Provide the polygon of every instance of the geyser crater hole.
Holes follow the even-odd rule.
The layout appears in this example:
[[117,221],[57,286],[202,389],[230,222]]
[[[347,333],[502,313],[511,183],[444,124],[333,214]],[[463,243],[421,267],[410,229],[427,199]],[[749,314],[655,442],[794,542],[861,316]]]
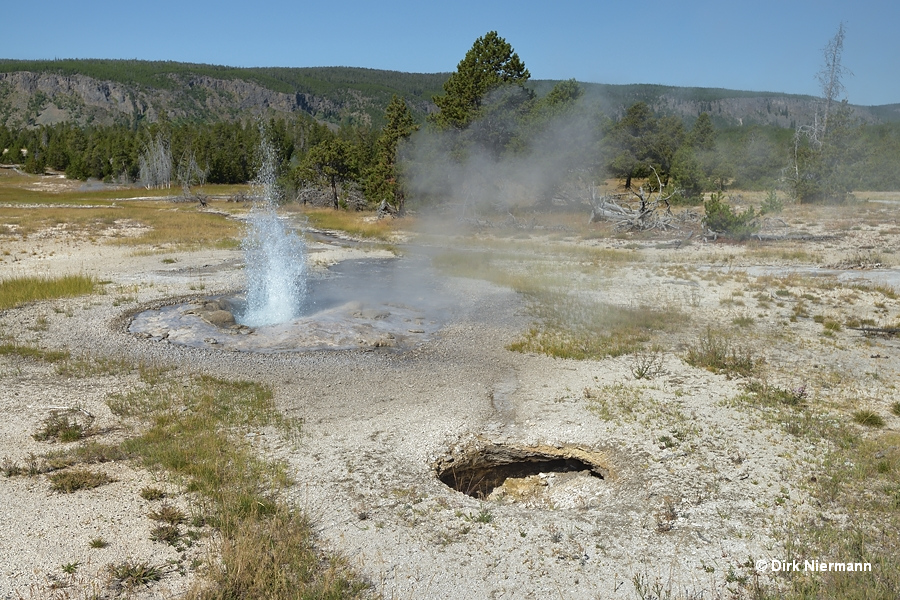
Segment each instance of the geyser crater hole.
[[438,479],[450,488],[478,499],[486,499],[498,489],[507,486],[510,482],[553,473],[579,473],[605,480],[610,472],[603,455],[576,447],[534,447],[478,443],[442,459],[435,466]]

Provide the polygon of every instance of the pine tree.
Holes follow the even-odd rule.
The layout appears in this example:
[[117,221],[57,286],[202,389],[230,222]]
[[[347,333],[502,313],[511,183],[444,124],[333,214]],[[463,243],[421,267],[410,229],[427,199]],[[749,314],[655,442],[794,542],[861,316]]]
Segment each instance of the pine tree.
[[444,86],[445,95],[432,98],[441,111],[429,118],[439,127],[443,129],[451,128],[464,129],[478,117],[486,96],[493,90],[503,85],[516,85],[521,86],[530,78],[530,74],[519,57],[513,50],[510,44],[495,31],[491,31],[484,36],[477,39]]
[[385,112],[386,124],[376,142],[376,157],[374,166],[370,169],[366,182],[365,192],[370,201],[378,202],[384,200],[394,202],[399,210],[403,209],[405,196],[399,181],[400,177],[398,161],[398,154],[400,143],[418,129],[411,112],[403,99],[394,95]]

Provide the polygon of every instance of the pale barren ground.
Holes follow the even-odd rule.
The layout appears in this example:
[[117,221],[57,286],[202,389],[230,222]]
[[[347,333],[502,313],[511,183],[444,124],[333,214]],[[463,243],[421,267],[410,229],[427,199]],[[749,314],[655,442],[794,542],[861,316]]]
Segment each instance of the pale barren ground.
[[[672,314],[672,329],[656,335],[652,378],[635,378],[640,355],[579,361],[509,351],[534,320],[522,295],[487,281],[422,273],[451,300],[444,327],[415,345],[397,349],[258,354],[187,348],[128,334],[126,315],[169,298],[236,291],[242,284],[239,250],[143,252],[104,243],[104,237],[127,235],[133,225],[119,222],[91,240],[51,229],[27,237],[3,236],[0,275],[85,273],[107,282],[107,294],[32,304],[0,313],[0,336],[43,348],[172,365],[180,371],[254,380],[273,386],[279,409],[304,421],[300,439],[286,439],[274,428],[249,433],[247,437],[264,456],[285,461],[297,482],[290,500],[309,514],[325,548],[343,554],[372,585],[371,595],[391,598],[624,598],[670,596],[727,597],[757,578],[766,583],[771,574],[754,570],[753,561],[786,558],[784,529],[818,513],[838,523],[849,516],[812,498],[809,481],[822,477],[830,442],[793,434],[774,410],[737,401],[748,381],[687,365],[685,353],[709,328],[759,360],[754,379],[790,391],[803,387],[807,409],[847,423],[866,436],[897,432],[900,417],[893,415],[900,353],[897,339],[866,337],[846,324],[867,319],[878,326],[897,327],[900,247],[896,197],[854,208],[787,209],[771,227],[812,237],[806,241],[689,243],[675,250],[669,240],[604,235],[587,241],[564,233],[426,235],[420,239],[433,253],[471,248],[488,253],[494,267],[519,278],[535,278],[602,306],[656,307]],[[151,502],[139,496],[145,486],[161,487],[188,513],[194,500],[164,473],[143,471],[128,462],[100,465],[115,482],[66,495],[53,492],[45,475],[0,477],[0,598],[111,597],[105,566],[130,558],[165,566],[162,581],[132,595],[165,599],[185,592],[216,554],[209,531],[183,552],[149,539]],[[101,437],[129,436],[129,424],[117,422],[106,403],[110,395],[142,384],[136,372],[129,376],[66,377],[51,365],[6,354],[0,358],[0,459],[22,464],[56,446],[32,437],[55,406],[80,407],[95,416]],[[590,452],[607,471],[604,479],[574,473],[546,474],[510,483],[484,501],[450,489],[435,477],[435,466],[474,443],[575,449]],[[310,262],[326,264],[349,257],[384,256],[381,251],[311,244]],[[871,431],[849,420],[857,408],[869,408],[885,418],[885,428]],[[91,549],[89,541],[100,536],[110,545]],[[848,562],[853,557],[809,557]],[[62,568],[77,562],[74,575]]]

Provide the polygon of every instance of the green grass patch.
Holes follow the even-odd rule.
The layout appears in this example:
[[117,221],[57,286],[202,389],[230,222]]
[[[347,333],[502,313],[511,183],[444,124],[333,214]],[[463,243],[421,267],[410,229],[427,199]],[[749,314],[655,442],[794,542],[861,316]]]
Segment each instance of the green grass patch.
[[[195,596],[202,599],[253,598],[355,598],[366,588],[337,557],[323,558],[307,519],[281,499],[281,492],[293,484],[282,463],[260,459],[239,434],[249,428],[275,425],[287,434],[297,430],[298,424],[288,420],[275,410],[271,391],[266,387],[252,382],[231,382],[209,377],[198,377],[185,387],[181,381],[161,381],[147,388],[116,397],[110,404],[116,413],[146,420],[148,427],[143,434],[124,443],[125,450],[136,456],[149,468],[163,468],[183,481],[188,491],[199,495],[205,521],[221,531],[221,558],[209,572],[210,583]],[[153,513],[169,523],[160,527],[175,527],[175,514],[168,520],[159,510]],[[160,541],[171,543],[171,531],[157,531]]]
[[896,289],[890,285],[878,283],[863,283],[856,282],[847,284],[847,288],[855,290],[876,293],[881,295],[886,298],[895,300],[899,297]]
[[654,408],[652,399],[645,396],[642,389],[627,386],[623,384],[612,384],[594,388],[584,388],[583,396],[587,403],[587,407],[600,418],[605,421],[615,421],[633,422],[641,411],[650,408]]
[[220,214],[200,212],[192,205],[183,205],[177,208],[172,205],[140,204],[129,208],[128,217],[149,228],[149,230],[136,237],[125,237],[115,238],[114,243],[131,246],[135,245],[172,246],[191,249],[204,248],[232,249],[239,246],[239,240],[243,235],[243,227],[238,223]]
[[556,357],[582,360],[621,356],[641,351],[653,338],[654,334],[675,328],[679,320],[684,320],[684,316],[674,310],[663,312],[650,307],[622,307],[586,299],[560,292],[541,292],[528,295],[530,310],[540,320],[520,338],[507,347],[512,351],[541,353]]
[[57,363],[69,359],[70,353],[66,351],[47,350],[28,345],[23,345],[15,343],[4,343],[0,345],[0,355],[14,355],[29,359],[38,360],[50,363]]
[[785,248],[754,248],[747,251],[747,256],[757,260],[786,262],[810,264],[816,264],[820,263],[822,259],[820,254],[816,253],[811,253],[804,250]]
[[0,282],[0,310],[17,307],[30,302],[63,298],[68,298],[90,294],[97,290],[99,283],[93,277],[84,275],[67,275],[60,277],[44,277],[26,276],[7,279]]
[[375,213],[370,211],[360,212],[350,212],[342,210],[324,209],[304,209],[300,212],[308,219],[311,226],[318,229],[333,230],[340,231],[355,237],[385,241],[390,241],[396,228],[401,227],[408,221],[404,219],[385,219],[371,220]]
[[[245,442],[244,431],[273,425],[289,437],[299,432],[299,422],[288,419],[275,409],[271,389],[255,383],[226,381],[204,376],[184,380],[165,369],[81,356],[77,366],[66,365],[73,376],[139,373],[143,385],[107,400],[114,413],[145,423],[144,433],[114,446],[89,442],[42,456],[31,455],[21,464],[3,459],[0,469],[6,477],[47,473],[53,489],[65,494],[110,483],[110,477],[77,465],[135,458],[151,469],[163,468],[196,499],[197,512],[191,522],[211,525],[219,530],[221,558],[206,573],[209,580],[190,597],[198,599],[264,598],[281,599],[310,598],[358,598],[368,588],[338,556],[322,554],[308,519],[284,500],[283,492],[293,485],[283,463],[264,460]],[[153,564],[126,562],[110,567],[113,592],[149,585],[163,577],[166,571]],[[180,547],[193,532],[181,533],[179,526],[187,517],[177,508],[162,505],[148,515],[159,522],[151,532],[152,539]],[[140,495],[150,501],[166,496],[160,489],[145,488]],[[66,428],[46,426],[48,437]]]
[[[757,381],[750,381],[734,405],[764,408],[759,414],[771,423],[782,425],[788,433],[821,450],[809,464],[812,470],[802,487],[816,510],[776,531],[783,542],[784,560],[807,560],[811,557],[834,557],[826,560],[839,562],[870,563],[870,572],[792,572],[762,585],[752,576],[737,582],[741,590],[735,590],[735,597],[800,600],[819,599],[893,599],[900,588],[900,541],[895,534],[900,528],[900,434],[878,430],[879,415],[867,409],[852,413],[853,421],[873,428],[865,432],[818,402],[804,403],[805,387],[792,390]],[[826,518],[831,514],[843,515],[841,519]],[[781,496],[783,503],[790,496]]]
[[870,439],[856,435],[836,422],[820,433],[834,445],[835,449],[825,455],[822,467],[814,478],[810,491],[822,511],[838,512],[846,517],[840,521],[821,518],[821,512],[793,526],[787,533],[786,559],[825,556],[834,557],[834,561],[871,563],[871,571],[862,573],[836,572],[797,573],[785,579],[783,588],[779,593],[764,597],[796,599],[839,599],[852,598],[893,599],[900,588],[900,543],[895,533],[900,526],[900,436],[893,432],[877,433]]
[[509,252],[510,248],[494,251],[452,251],[436,256],[433,260],[434,266],[451,275],[487,280],[522,293],[528,302],[529,311],[538,320],[521,338],[508,346],[512,351],[541,353],[560,358],[590,359],[634,353],[644,348],[657,333],[674,330],[687,320],[685,315],[676,309],[662,311],[650,306],[619,306],[603,302],[572,289],[573,274],[555,258],[573,260],[576,272],[585,261],[595,276],[597,267],[610,262],[624,262],[620,252],[612,255],[579,249],[553,256],[554,260],[545,262],[528,250],[532,246],[513,243],[505,246],[521,246],[518,252]]
[[[200,247],[232,248],[239,244],[238,240],[242,235],[242,225],[221,214],[208,212],[199,212],[194,204],[178,204],[156,201],[125,201],[115,205],[104,205],[81,208],[66,206],[40,208],[14,207],[0,207],[0,220],[11,225],[15,225],[15,234],[24,238],[42,230],[53,228],[68,236],[82,235],[97,240],[102,234],[108,243],[130,246],[149,245],[192,249]],[[124,231],[128,226],[144,228],[138,235]]]
[[800,407],[804,405],[807,393],[805,385],[795,389],[786,389],[763,381],[751,380],[745,384],[746,393],[741,395],[738,399],[751,405],[768,407],[777,406]]

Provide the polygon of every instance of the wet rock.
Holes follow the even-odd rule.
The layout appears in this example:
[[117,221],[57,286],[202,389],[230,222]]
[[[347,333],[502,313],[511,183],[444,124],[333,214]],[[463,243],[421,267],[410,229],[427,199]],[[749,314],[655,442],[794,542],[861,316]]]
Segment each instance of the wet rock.
[[359,310],[353,313],[354,318],[360,318],[374,320],[381,320],[386,319],[390,316],[390,312],[385,310],[371,309],[366,309],[362,310]]
[[232,313],[226,310],[214,310],[204,315],[205,320],[214,325],[219,326],[229,326],[235,324],[234,316]]

